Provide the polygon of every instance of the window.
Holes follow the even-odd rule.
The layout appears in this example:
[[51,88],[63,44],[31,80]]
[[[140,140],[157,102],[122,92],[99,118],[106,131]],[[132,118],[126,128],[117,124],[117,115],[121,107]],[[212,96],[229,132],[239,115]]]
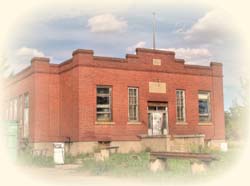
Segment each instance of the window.
[[177,122],[185,122],[185,91],[183,90],[176,90],[176,116]]
[[200,91],[198,95],[199,103],[198,102],[199,106],[199,121],[202,122],[206,122],[211,120],[210,103],[210,92]]
[[9,121],[13,120],[13,102],[14,101],[10,100],[9,109],[9,114],[8,119]]
[[17,120],[18,112],[18,99],[16,98],[14,99],[13,100],[13,120],[17,121],[15,120]]
[[23,137],[25,138],[29,137],[29,95],[27,92],[24,96],[24,106],[23,125],[24,125],[23,128]]
[[18,111],[18,118],[20,125],[22,125],[22,121],[23,109],[23,102],[22,97],[24,96],[20,95],[19,98],[19,102],[18,106],[19,104]]
[[129,106],[128,111],[128,117],[129,121],[137,121],[139,120],[138,113],[138,88],[133,87],[129,87],[128,90],[128,105],[129,103],[128,108]]
[[5,120],[8,121],[9,119],[9,101],[6,101],[5,106]]
[[97,121],[111,121],[112,119],[111,101],[111,96],[112,88],[108,86],[97,86],[97,103],[96,110],[97,116],[96,114]]

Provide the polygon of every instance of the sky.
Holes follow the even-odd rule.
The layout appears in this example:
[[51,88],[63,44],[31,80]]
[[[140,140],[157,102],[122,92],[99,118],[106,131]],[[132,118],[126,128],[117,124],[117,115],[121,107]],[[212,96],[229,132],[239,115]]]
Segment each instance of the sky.
[[30,59],[35,56],[39,57],[44,56],[51,58],[51,63],[59,63],[70,58],[73,50],[80,48],[94,50],[94,55],[102,56],[125,57],[126,53],[135,53],[135,48],[139,47],[152,48],[152,12],[156,12],[156,49],[176,51],[176,57],[185,59],[187,64],[209,65],[211,61],[223,63],[224,77],[224,101],[226,110],[232,105],[232,101],[239,96],[240,88],[240,78],[247,74],[246,69],[239,67],[244,66],[244,60],[241,56],[241,45],[243,38],[241,38],[237,28],[237,24],[233,22],[233,16],[219,7],[215,7],[202,4],[174,3],[166,3],[155,1],[148,3],[144,3],[133,1],[127,1],[122,4],[98,4],[89,2],[64,4],[52,4],[33,9],[33,11],[19,17],[15,23],[11,26],[10,31],[6,54],[7,60],[13,70],[17,72],[30,65]]

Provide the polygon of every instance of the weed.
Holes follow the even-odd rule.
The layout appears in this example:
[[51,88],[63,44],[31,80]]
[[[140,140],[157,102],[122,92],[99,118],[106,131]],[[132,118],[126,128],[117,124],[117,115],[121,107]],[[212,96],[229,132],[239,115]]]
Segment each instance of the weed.
[[25,151],[21,151],[19,152],[17,162],[20,164],[35,166],[48,167],[53,167],[54,165],[53,157],[49,156],[35,155],[37,156],[32,155],[30,149],[26,149]]

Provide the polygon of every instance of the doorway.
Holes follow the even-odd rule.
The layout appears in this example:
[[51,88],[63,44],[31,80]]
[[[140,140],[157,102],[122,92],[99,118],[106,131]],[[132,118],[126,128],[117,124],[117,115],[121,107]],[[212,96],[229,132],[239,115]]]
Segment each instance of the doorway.
[[154,103],[150,102],[149,104],[148,102],[148,135],[153,136],[162,135],[166,135],[168,132],[168,119],[167,104],[165,103]]

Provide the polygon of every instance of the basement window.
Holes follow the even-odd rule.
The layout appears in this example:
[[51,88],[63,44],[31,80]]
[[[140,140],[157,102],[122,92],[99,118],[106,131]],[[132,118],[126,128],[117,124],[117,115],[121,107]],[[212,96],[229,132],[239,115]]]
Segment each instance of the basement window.
[[112,119],[111,99],[112,88],[109,86],[97,86],[97,90],[96,109],[96,117],[97,121],[111,121]]
[[199,112],[199,121],[202,122],[209,122],[211,119],[211,115],[210,98],[210,92],[204,91],[199,91],[198,97],[199,101],[198,100]]

